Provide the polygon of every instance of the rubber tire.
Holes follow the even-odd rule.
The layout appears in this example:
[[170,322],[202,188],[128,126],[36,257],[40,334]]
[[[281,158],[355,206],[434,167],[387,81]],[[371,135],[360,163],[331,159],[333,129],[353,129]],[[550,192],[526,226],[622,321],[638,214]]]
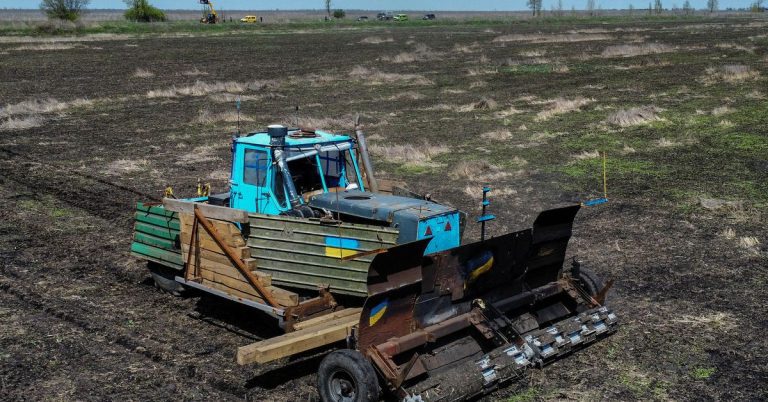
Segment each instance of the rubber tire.
[[[322,401],[327,402],[339,402],[343,401],[356,402],[374,402],[379,400],[381,391],[376,373],[370,362],[360,353],[354,350],[346,349],[332,352],[323,359],[319,366],[317,387]],[[354,391],[354,397],[345,398],[334,390],[334,380],[340,374],[351,382]]]
[[159,264],[154,262],[148,262],[147,267],[154,281],[156,287],[175,296],[181,296],[185,289],[185,287],[180,283],[175,281],[175,277],[182,272]]
[[604,285],[603,281],[600,278],[595,272],[587,268],[582,267],[581,266],[578,281],[582,287],[590,296],[594,297],[603,289]]

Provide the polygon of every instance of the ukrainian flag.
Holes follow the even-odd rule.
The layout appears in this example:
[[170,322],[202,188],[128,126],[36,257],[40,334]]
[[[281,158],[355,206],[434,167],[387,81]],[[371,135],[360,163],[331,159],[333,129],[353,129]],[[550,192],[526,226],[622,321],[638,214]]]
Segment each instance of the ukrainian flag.
[[355,239],[332,236],[325,236],[325,255],[329,257],[342,258],[350,256],[359,253],[359,242]]
[[386,299],[371,309],[369,320],[369,326],[373,326],[378,320],[382,318],[386,311],[388,304],[388,299]]

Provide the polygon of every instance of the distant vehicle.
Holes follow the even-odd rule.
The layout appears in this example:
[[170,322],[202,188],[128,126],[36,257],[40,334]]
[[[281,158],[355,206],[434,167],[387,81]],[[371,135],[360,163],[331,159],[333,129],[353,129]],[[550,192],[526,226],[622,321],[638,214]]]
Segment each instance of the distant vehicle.
[[367,22],[369,20],[368,16],[359,16],[356,20],[356,21],[361,22]]
[[436,18],[435,14],[425,14],[422,18],[422,20],[435,20]]
[[241,21],[239,22],[248,23],[257,23],[258,21],[258,20],[257,16],[253,15],[247,15],[239,20]]
[[404,14],[398,14],[393,17],[394,21],[408,21],[408,15]]
[[382,12],[377,14],[376,19],[380,21],[385,21],[394,19],[393,18],[393,14],[390,12]]
[[203,5],[203,15],[201,19],[200,18],[200,23],[211,24],[215,24],[220,22],[219,16],[215,9],[212,1],[208,0],[199,0],[199,4]]

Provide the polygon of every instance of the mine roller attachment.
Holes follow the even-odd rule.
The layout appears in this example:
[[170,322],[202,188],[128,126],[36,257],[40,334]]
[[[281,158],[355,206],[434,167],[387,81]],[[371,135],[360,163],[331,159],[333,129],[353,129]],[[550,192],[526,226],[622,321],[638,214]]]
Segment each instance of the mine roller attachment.
[[568,269],[564,266],[566,251],[572,232],[572,224],[579,205],[543,211],[530,229],[514,232],[430,254],[424,255],[431,238],[393,246],[372,254],[365,281],[368,295],[361,308],[347,309],[309,320],[289,334],[241,347],[237,354],[239,364],[264,363],[294,354],[346,341],[350,349],[334,351],[324,358],[318,372],[318,389],[323,401],[371,401],[385,393],[402,401],[460,401],[490,392],[510,382],[522,384],[531,371],[605,338],[617,330],[619,318],[602,302],[608,288],[590,271],[577,264]]
[[394,247],[375,257],[370,266],[367,283],[369,294],[361,312],[356,344],[359,352],[369,360],[389,391],[402,400],[417,401],[447,401],[462,400],[490,392],[504,383],[524,378],[530,369],[540,367],[607,336],[617,330],[617,316],[599,300],[607,289],[593,272],[577,266],[570,270],[563,269],[567,245],[571,236],[573,220],[580,207],[576,205],[542,212],[531,229],[511,233],[422,257],[428,239]]

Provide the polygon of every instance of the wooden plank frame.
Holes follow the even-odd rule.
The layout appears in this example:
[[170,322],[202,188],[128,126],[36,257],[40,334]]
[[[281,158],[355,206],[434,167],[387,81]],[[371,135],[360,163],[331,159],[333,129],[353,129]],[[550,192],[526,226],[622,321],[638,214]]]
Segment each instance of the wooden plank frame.
[[204,216],[211,219],[216,219],[240,223],[248,223],[249,219],[247,211],[225,207],[168,198],[163,198],[163,206],[168,211],[193,214],[195,209],[200,209]]
[[[273,296],[261,283],[258,277],[254,275],[241,259],[241,257],[230,247],[226,243],[218,234],[215,228],[206,217],[199,206],[200,204],[192,204],[195,217],[195,222],[193,225],[193,231],[196,225],[202,226],[205,231],[210,235],[219,247],[229,258],[234,265],[246,279],[248,282],[271,307],[279,307],[280,305]],[[196,234],[193,233],[192,238],[193,240]]]

